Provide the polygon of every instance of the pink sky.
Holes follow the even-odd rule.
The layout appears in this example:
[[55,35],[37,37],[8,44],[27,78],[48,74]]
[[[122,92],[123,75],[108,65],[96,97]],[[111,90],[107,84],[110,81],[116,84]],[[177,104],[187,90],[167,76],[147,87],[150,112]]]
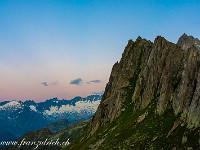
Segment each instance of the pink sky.
[[[96,64],[91,62],[91,65],[79,66],[75,64],[73,65],[66,62],[59,62],[55,60],[54,61],[48,62],[42,64],[34,65],[27,64],[10,66],[11,65],[0,65],[1,70],[0,87],[0,101],[11,100],[22,100],[22,101],[31,99],[37,101],[37,102],[46,100],[54,97],[58,97],[58,99],[70,99],[76,96],[80,96],[85,97],[95,92],[100,92],[105,89],[106,84],[108,81],[109,75],[111,71],[112,65],[107,65],[108,62]],[[83,80],[79,85],[69,84],[71,80],[78,79],[76,78],[80,78]],[[87,82],[92,80],[100,80],[100,83],[92,83],[88,84]],[[44,86],[41,82],[47,82],[48,86]]]
[[[138,36],[153,41],[158,34],[175,43],[183,33],[199,38],[200,32],[199,28],[200,24],[199,18],[200,2],[192,0],[188,1],[138,1],[129,0],[127,1],[75,1],[71,0],[63,1],[43,1],[33,0],[31,1],[0,1],[0,96],[0,101],[11,100],[23,100],[31,99],[37,101],[43,101],[54,97],[70,99],[76,96],[87,96],[95,92],[99,92],[105,89],[113,64],[120,59],[124,49],[130,39],[136,40]],[[69,84],[71,81],[80,77],[83,81],[80,85],[75,85]],[[86,84],[92,80],[101,80],[101,83],[96,83]],[[45,82],[50,86],[45,86],[40,83]],[[59,84],[56,85],[50,85],[55,82]]]

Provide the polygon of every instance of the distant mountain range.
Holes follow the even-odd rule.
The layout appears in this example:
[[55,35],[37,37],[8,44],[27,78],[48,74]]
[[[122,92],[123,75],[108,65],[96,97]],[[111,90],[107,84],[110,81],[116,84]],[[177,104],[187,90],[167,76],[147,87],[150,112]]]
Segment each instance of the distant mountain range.
[[70,100],[59,100],[56,98],[51,99],[44,102],[37,103],[31,100],[23,102],[19,101],[8,101],[0,102],[0,141],[7,141],[14,140],[26,133],[32,131],[43,128],[52,122],[63,119],[68,120],[64,123],[71,122],[82,119],[87,119],[91,118],[94,114],[100,102],[102,95],[92,95],[85,98],[80,97],[76,97]]

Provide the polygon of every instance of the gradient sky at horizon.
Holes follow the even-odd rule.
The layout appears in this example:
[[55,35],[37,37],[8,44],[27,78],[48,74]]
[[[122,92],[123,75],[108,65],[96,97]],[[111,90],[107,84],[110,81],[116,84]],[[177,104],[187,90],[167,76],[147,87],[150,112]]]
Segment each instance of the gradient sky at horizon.
[[168,40],[175,43],[183,33],[200,38],[200,18],[200,0],[169,0],[165,1],[161,0],[145,0],[141,1],[137,0],[98,0],[41,0],[0,0],[0,85],[0,101],[11,100],[28,100],[43,101],[55,97],[62,99],[70,99],[76,96],[86,96],[104,90],[110,74],[112,66],[115,62],[120,60],[123,51],[129,39],[135,40],[138,36],[153,41],[157,35],[163,36]]

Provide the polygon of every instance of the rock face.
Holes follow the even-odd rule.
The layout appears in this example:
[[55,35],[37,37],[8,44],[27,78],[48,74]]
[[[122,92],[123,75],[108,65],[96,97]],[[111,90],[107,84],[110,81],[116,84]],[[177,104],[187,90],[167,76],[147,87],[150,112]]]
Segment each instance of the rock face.
[[[121,111],[123,110],[122,106],[124,102],[127,93],[125,87],[129,86],[131,82],[135,85],[137,81],[143,82],[139,80],[138,80],[142,67],[146,65],[148,62],[148,57],[150,57],[151,51],[153,47],[153,43],[149,41],[139,38],[134,42],[130,40],[123,53],[121,61],[113,66],[109,81],[106,87],[105,92],[102,98],[102,102],[101,102],[93,119],[93,124],[95,128],[99,126],[100,125],[104,125],[108,122],[109,122],[113,121],[116,117],[120,115]],[[132,87],[132,92],[134,92],[134,88],[136,88],[137,90],[137,86],[133,86]],[[134,51],[132,50],[135,49]],[[138,88],[139,91],[139,86]]]
[[188,35],[184,33],[179,39],[177,43],[177,45],[181,46],[184,50],[188,50],[190,48],[194,45],[198,50],[199,52],[200,50],[200,40],[197,38],[192,37],[194,36],[188,36]]
[[[169,42],[164,38],[159,36],[152,42],[140,37],[134,42],[130,40],[123,53],[119,63],[114,64],[110,77],[100,104],[91,122],[87,127],[77,143],[76,141],[65,149],[194,149],[199,147],[200,110],[200,56],[198,48],[199,40],[185,34],[180,37],[177,44]],[[187,138],[187,142],[182,144],[182,137]]]

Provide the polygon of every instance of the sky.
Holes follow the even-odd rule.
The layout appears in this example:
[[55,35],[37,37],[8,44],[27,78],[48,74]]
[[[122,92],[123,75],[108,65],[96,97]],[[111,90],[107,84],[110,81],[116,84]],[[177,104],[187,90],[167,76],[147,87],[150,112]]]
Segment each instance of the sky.
[[115,62],[120,60],[122,53],[129,39],[135,40],[138,36],[154,41],[155,37],[159,35],[163,36],[168,40],[175,43],[183,33],[200,38],[200,18],[200,1],[198,0],[138,0],[14,0],[0,0],[0,101],[11,100],[34,100],[38,102],[46,100],[55,97],[59,99],[70,99],[76,96],[80,96],[85,97],[94,93],[96,94],[103,91],[109,78],[112,67]]

